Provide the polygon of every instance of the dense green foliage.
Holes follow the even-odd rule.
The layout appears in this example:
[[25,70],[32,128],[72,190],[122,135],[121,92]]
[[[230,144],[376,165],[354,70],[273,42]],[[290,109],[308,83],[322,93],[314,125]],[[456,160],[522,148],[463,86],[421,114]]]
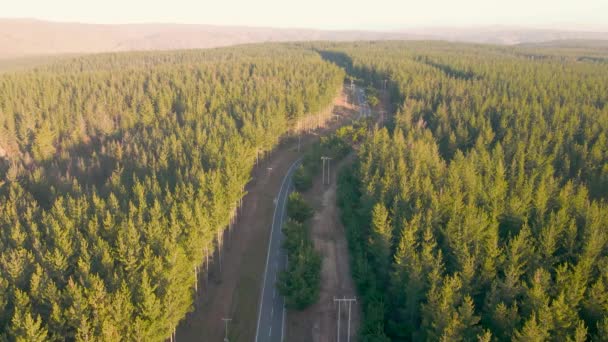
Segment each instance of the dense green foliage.
[[305,225],[296,221],[288,221],[283,229],[287,239],[284,247],[289,251],[289,262],[286,270],[280,273],[277,285],[279,291],[284,298],[286,307],[290,309],[302,310],[314,303],[318,300],[320,288],[321,257],[312,244],[309,237]]
[[313,177],[318,177],[321,172],[322,164],[321,157],[324,156],[332,158],[332,163],[336,163],[350,152],[353,139],[357,139],[356,130],[353,125],[341,127],[334,133],[327,136],[321,137],[320,141],[313,144],[304,154],[302,162],[294,174],[293,180],[296,190],[302,192],[311,188],[313,181]]
[[328,106],[343,82],[344,72],[312,52],[284,45],[263,45],[200,51],[114,54],[83,57],[25,72],[2,74],[0,83],[0,340],[29,341],[52,340],[113,341],[122,340],[163,341],[191,308],[196,273],[206,255],[212,255],[241,198],[257,153],[274,148],[280,136],[305,116]]
[[342,65],[361,79],[378,86],[381,79],[389,78],[389,89],[399,108],[390,127],[369,132],[358,152],[357,166],[340,177],[339,200],[351,250],[353,274],[364,302],[364,319],[360,333],[363,340],[437,340],[450,341],[467,340],[564,341],[605,340],[608,335],[608,113],[608,68],[607,64],[537,50],[438,43],[363,43],[348,45],[325,46],[324,56]]
[[312,187],[313,177],[313,173],[307,168],[303,165],[300,165],[296,170],[294,174],[293,179],[294,186],[297,191],[306,191]]
[[287,211],[288,219],[283,228],[285,239],[283,247],[287,250],[288,258],[288,268],[280,273],[277,286],[281,295],[285,297],[285,306],[291,309],[301,310],[316,302],[318,300],[320,288],[321,256],[315,249],[309,234],[308,221],[312,216],[313,210],[306,202],[300,193],[296,192],[292,192],[289,196],[287,204]]
[[287,213],[288,217],[297,222],[304,223],[313,216],[313,210],[310,206],[304,199],[302,195],[298,192],[293,192],[288,196],[287,207]]

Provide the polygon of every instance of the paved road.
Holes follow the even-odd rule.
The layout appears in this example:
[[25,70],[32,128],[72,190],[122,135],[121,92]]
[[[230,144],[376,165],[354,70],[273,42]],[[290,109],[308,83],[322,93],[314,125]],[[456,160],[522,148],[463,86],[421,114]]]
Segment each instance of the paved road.
[[283,341],[284,332],[285,314],[284,299],[279,295],[276,285],[280,271],[285,268],[287,261],[287,256],[286,251],[282,248],[283,238],[282,227],[285,217],[287,199],[292,187],[292,178],[293,174],[302,161],[299,159],[290,166],[279,190],[279,193],[275,200],[275,208],[268,248],[266,265],[261,295],[255,341],[258,342]]
[[359,118],[368,117],[371,115],[371,111],[366,98],[365,94],[364,89],[359,87],[360,88],[355,88],[355,90],[357,98],[357,102],[359,106]]

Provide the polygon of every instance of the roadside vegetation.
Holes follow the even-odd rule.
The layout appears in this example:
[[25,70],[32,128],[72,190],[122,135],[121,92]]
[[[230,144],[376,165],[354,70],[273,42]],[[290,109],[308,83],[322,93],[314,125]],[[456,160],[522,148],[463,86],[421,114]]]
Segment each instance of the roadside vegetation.
[[299,191],[308,191],[312,186],[314,177],[318,178],[321,171],[321,156],[327,156],[333,158],[332,162],[336,163],[350,152],[353,139],[358,139],[360,131],[352,126],[346,126],[338,129],[335,133],[321,139],[307,150],[303,158],[303,162],[294,175],[294,186],[297,190],[290,194],[287,204],[287,213],[288,219],[284,226],[285,242],[283,247],[288,251],[288,268],[279,275],[278,289],[285,298],[287,307],[291,309],[302,310],[318,301],[320,286],[321,256],[315,249],[310,236],[310,219],[314,214],[313,209],[305,200]]
[[321,157],[323,156],[332,158],[331,163],[335,164],[341,159],[345,157],[351,150],[351,145],[356,141],[361,140],[363,130],[361,124],[351,125],[341,127],[334,133],[325,137],[321,137],[320,141],[312,145],[306,152],[303,157],[302,165],[295,171],[293,180],[295,189],[300,192],[304,192],[310,189],[313,184],[313,177],[319,177],[322,166]]
[[287,204],[287,213],[288,219],[283,228],[283,232],[285,236],[285,241],[283,247],[287,250],[288,260],[288,264],[287,269],[281,272],[279,276],[279,280],[277,285],[280,293],[285,299],[286,307],[290,309],[301,310],[318,301],[320,285],[321,257],[315,249],[309,234],[309,221],[313,214],[313,210],[305,201],[300,193],[296,192],[292,192],[289,196]]
[[377,106],[380,102],[378,90],[375,88],[371,86],[367,86],[365,89],[365,93],[367,101],[368,104],[373,108]]

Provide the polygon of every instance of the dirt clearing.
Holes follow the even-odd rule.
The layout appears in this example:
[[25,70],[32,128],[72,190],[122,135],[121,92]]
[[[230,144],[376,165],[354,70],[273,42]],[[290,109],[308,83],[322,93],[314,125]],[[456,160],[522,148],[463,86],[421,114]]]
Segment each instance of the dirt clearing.
[[[304,194],[307,201],[312,204],[315,209],[315,214],[311,222],[310,231],[315,247],[322,255],[321,286],[319,301],[304,311],[288,311],[286,323],[287,327],[286,341],[307,342],[313,342],[336,341],[337,335],[338,304],[334,302],[334,298],[356,298],[356,290],[350,274],[348,247],[344,229],[340,220],[339,213],[336,202],[336,178],[340,168],[351,163],[355,157],[353,153],[331,168],[330,185],[322,185],[320,175],[315,179],[313,188]],[[359,326],[360,312],[358,303],[353,303],[351,310],[351,340],[356,341],[355,334]],[[340,339],[346,342],[348,315],[348,303],[343,303],[341,307],[341,320]]]

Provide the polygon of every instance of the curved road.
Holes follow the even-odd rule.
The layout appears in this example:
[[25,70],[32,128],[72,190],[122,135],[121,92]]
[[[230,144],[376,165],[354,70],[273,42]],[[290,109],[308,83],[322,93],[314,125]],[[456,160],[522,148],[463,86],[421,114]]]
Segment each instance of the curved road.
[[371,111],[366,99],[365,92],[363,88],[356,88],[355,86],[355,90],[357,97],[357,102],[359,106],[359,118],[366,118],[370,116],[371,116]]
[[255,342],[283,341],[284,331],[285,313],[284,300],[276,288],[276,283],[278,279],[278,274],[285,268],[287,261],[287,256],[286,251],[282,248],[283,238],[282,227],[285,217],[285,211],[287,199],[292,187],[292,178],[293,174],[302,161],[298,159],[289,168],[284,178],[275,201],[275,208],[269,241],[265,271],[259,308]]

